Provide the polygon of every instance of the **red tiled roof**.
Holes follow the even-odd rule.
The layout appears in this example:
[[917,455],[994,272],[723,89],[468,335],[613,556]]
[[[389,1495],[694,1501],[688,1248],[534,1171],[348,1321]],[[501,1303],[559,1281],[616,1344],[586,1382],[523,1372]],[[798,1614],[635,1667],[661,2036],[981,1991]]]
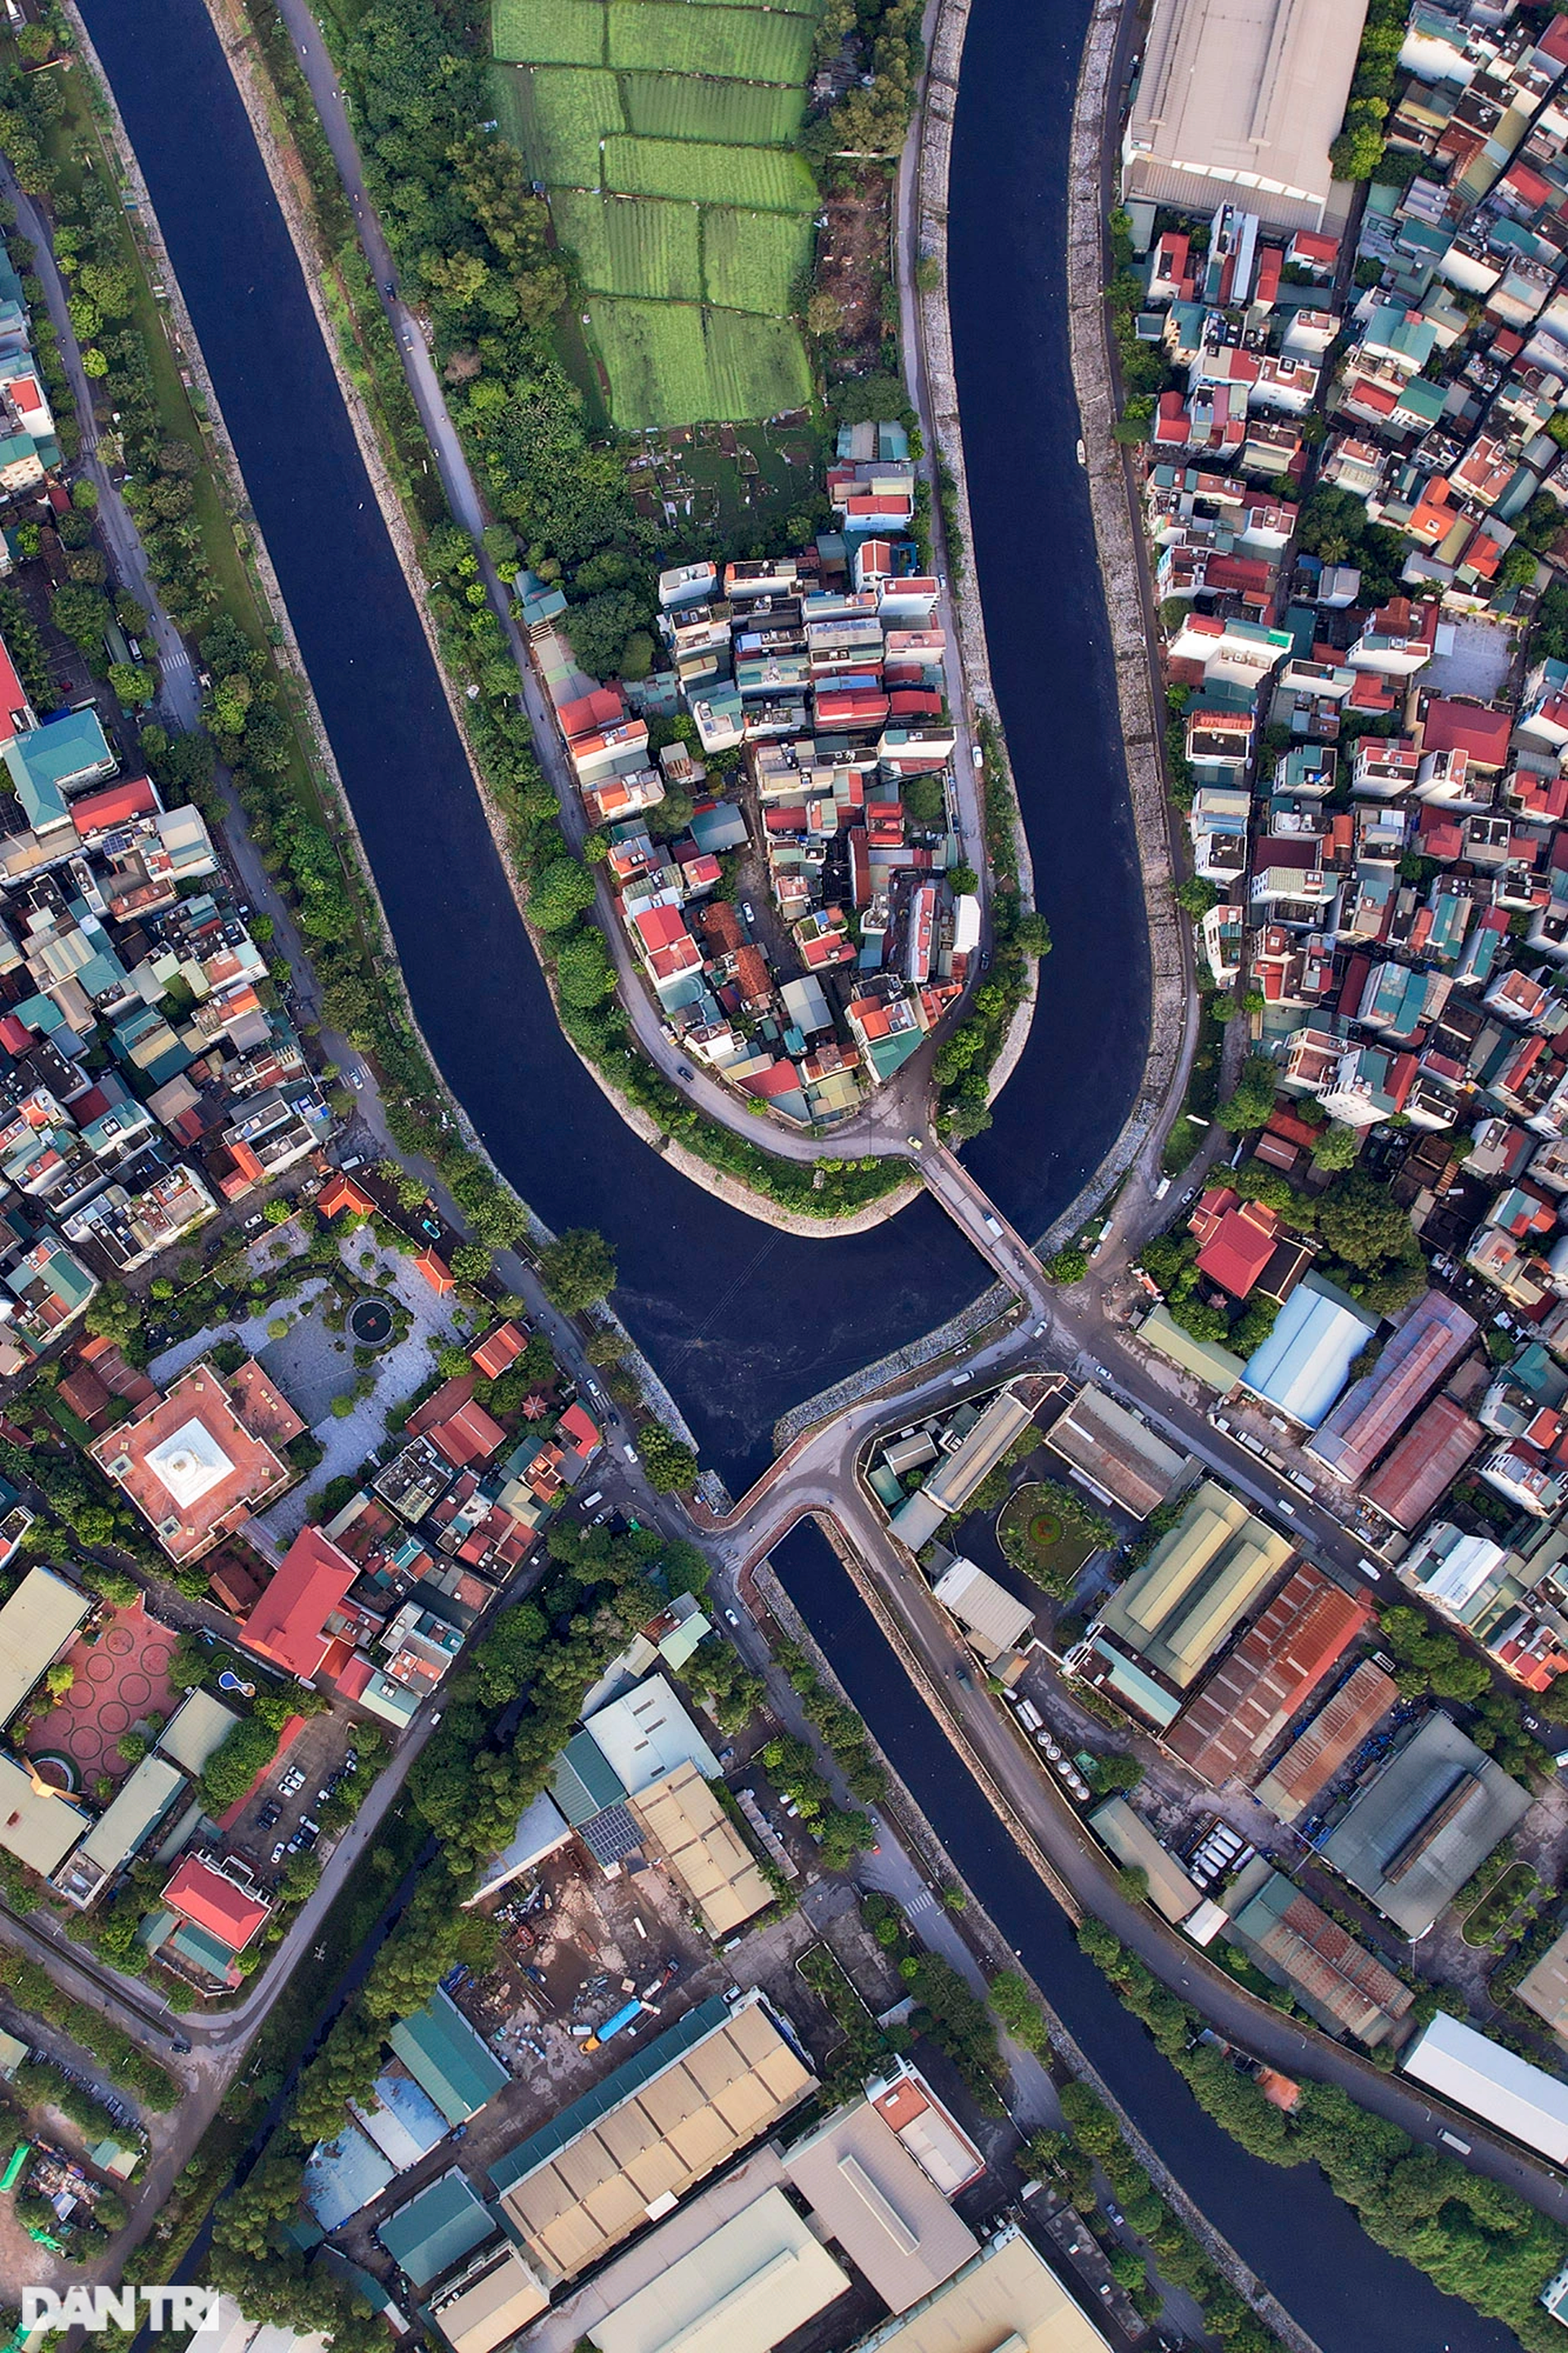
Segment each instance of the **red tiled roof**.
[[355,1703],[361,1699],[375,1672],[374,1661],[365,1653],[356,1651],[352,1654],[336,1678],[336,1689],[342,1697]]
[[650,907],[637,913],[633,920],[645,947],[649,950],[674,945],[689,936],[687,924],[679,907],[664,905]]
[[1441,1393],[1415,1420],[1363,1490],[1368,1500],[1397,1525],[1408,1531],[1418,1527],[1483,1441],[1483,1430],[1454,1398]]
[[454,1413],[429,1430],[430,1441],[458,1468],[489,1460],[506,1441],[506,1431],[471,1398]]
[[185,1857],[163,1892],[163,1902],[237,1954],[243,1949],[268,1918],[268,1906],[254,1898],[198,1857]]
[[405,1425],[406,1433],[412,1439],[432,1432],[437,1425],[455,1414],[473,1398],[478,1373],[449,1377],[427,1398],[408,1415]]
[[8,650],[0,638],[0,746],[14,740],[17,732],[14,718],[28,710],[27,698]]
[[794,1065],[786,1060],[775,1060],[766,1071],[748,1074],[738,1082],[747,1093],[767,1099],[798,1089],[800,1081]]
[[80,838],[126,822],[132,818],[155,813],[161,805],[150,778],[143,776],[121,780],[102,790],[81,797],[70,805],[70,816]]
[[471,1360],[481,1377],[489,1379],[497,1378],[510,1367],[523,1352],[527,1345],[527,1335],[513,1321],[503,1323],[469,1351]]
[[559,1430],[572,1439],[575,1451],[584,1456],[591,1455],[602,1442],[600,1430],[579,1402],[574,1402],[562,1417]]
[[1505,765],[1512,723],[1508,713],[1476,705],[1433,697],[1426,705],[1423,746],[1424,752],[1464,750],[1482,765],[1500,767]]
[[344,1599],[358,1573],[355,1565],[315,1527],[305,1527],[295,1539],[247,1623],[241,1638],[245,1644],[307,1683],[320,1670],[329,1645],[324,1622]]
[[441,1296],[456,1288],[454,1280],[444,1261],[433,1249],[426,1249],[416,1261],[416,1269]]
[[567,702],[559,707],[557,716],[563,733],[571,741],[606,727],[619,724],[626,717],[626,706],[620,693],[607,688],[598,687],[587,695]]
[[321,1215],[330,1219],[345,1210],[360,1216],[369,1216],[374,1213],[375,1204],[372,1197],[349,1176],[338,1170],[327,1181],[317,1197],[316,1207]]
[[1215,1788],[1233,1777],[1251,1778],[1269,1745],[1373,1618],[1367,1601],[1348,1593],[1310,1565],[1302,1564],[1165,1736],[1171,1750]]
[[1268,1263],[1280,1230],[1279,1214],[1261,1202],[1247,1202],[1223,1214],[1210,1240],[1200,1250],[1197,1260],[1198,1271],[1238,1300],[1245,1300]]

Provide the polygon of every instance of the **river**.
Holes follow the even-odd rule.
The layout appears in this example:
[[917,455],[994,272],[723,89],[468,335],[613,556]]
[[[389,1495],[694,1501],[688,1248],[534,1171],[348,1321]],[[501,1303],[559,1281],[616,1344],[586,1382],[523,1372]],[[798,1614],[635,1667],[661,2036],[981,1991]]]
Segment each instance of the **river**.
[[[616,1304],[683,1406],[709,1459],[740,1484],[769,1458],[771,1425],[783,1409],[947,1318],[984,1287],[982,1264],[949,1220],[925,1199],[866,1236],[822,1242],[779,1235],[691,1187],[628,1132],[564,1043],[504,879],[415,613],[343,411],[285,227],[202,0],[89,0],[84,13],[126,118],[238,453],[388,916],[415,1008],[445,1074],[499,1165],[548,1224],[595,1223],[616,1240],[623,1280]],[[1037,558],[1015,575],[1016,543],[996,530],[1009,501],[982,532],[981,576],[999,582],[992,642],[1007,658],[1014,743],[1056,938],[1030,1047],[999,1103],[995,1128],[973,1149],[975,1168],[1016,1224],[1038,1233],[1074,1194],[1113,1135],[1136,1082],[1142,1045],[1136,923],[1112,703],[1096,670],[1090,595],[1057,565],[1058,527],[1081,545],[1088,514],[1069,448],[1074,428],[1057,395],[1016,503],[1036,516]],[[998,382],[974,442],[1019,462],[1007,435],[1017,398]]]
[[1250,2158],[1212,2121],[1077,1944],[1065,1916],[1018,1853],[985,1799],[955,1759],[820,1530],[806,1523],[773,1551],[773,1565],[863,1717],[987,1911],[1149,2141],[1207,2216],[1327,2353],[1518,2353],[1517,2339],[1499,2324],[1487,2322],[1369,2239],[1314,2168],[1279,2171]]
[[[616,1304],[679,1397],[710,1458],[738,1481],[767,1457],[770,1424],[784,1407],[950,1315],[981,1288],[984,1270],[948,1219],[924,1200],[868,1237],[820,1243],[778,1236],[692,1188],[628,1132],[563,1044],[500,867],[415,614],[345,417],[282,221],[201,0],[82,0],[136,148],[283,588],[422,1025],[445,1073],[499,1165],[550,1224],[597,1223],[616,1241],[623,1278]],[[956,340],[980,581],[986,596],[993,666],[1034,850],[1039,898],[1057,938],[1029,1046],[971,1164],[1015,1224],[1039,1234],[1071,1198],[1117,1132],[1141,1069],[1148,985],[1129,819],[1060,312],[1061,187],[1082,0],[976,0],[958,118],[952,218]],[[1501,2353],[1509,2343],[1370,2243],[1315,2177],[1268,2173],[1219,2135],[1109,1992],[950,1759],[820,1536],[807,1530],[780,1553],[786,1576],[862,1708],[980,1894],[1165,2158],[1329,2353]]]

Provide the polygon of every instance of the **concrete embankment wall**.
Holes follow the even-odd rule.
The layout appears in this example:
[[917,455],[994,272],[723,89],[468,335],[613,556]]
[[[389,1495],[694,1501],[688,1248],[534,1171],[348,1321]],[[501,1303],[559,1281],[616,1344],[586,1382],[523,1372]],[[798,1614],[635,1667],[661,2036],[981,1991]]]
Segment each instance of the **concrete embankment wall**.
[[1088,1187],[1051,1230],[1052,1243],[1070,1234],[1133,1163],[1184,1073],[1189,993],[1185,919],[1174,906],[1169,808],[1162,762],[1163,719],[1152,676],[1139,516],[1121,448],[1111,439],[1116,410],[1106,323],[1103,153],[1116,96],[1113,81],[1123,0],[1096,0],[1082,57],[1072,123],[1068,164],[1067,275],[1071,365],[1079,409],[1092,516],[1110,638],[1129,784],[1145,901],[1152,969],[1151,1041],[1138,1093],[1121,1136]]

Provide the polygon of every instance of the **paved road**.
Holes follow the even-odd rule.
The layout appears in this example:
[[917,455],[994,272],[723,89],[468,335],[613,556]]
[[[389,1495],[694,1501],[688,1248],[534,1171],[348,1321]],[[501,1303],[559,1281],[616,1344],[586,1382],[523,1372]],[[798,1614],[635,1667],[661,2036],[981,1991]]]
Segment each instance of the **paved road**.
[[[1568,2186],[1521,2150],[1490,2137],[1474,2119],[1447,2110],[1400,2078],[1383,2073],[1324,2035],[1305,2032],[1272,2009],[1245,1994],[1229,1976],[1150,1912],[1121,1896],[1110,1864],[978,1677],[966,1691],[956,1678],[973,1666],[973,1655],[850,1474],[808,1496],[774,1497],[779,1522],[800,1517],[797,1503],[835,1522],[858,1557],[863,1575],[918,1662],[917,1686],[961,1758],[975,1768],[988,1797],[999,1792],[1004,1818],[1028,1833],[1019,1843],[1046,1880],[1062,1882],[1076,1905],[1105,1922],[1164,1983],[1200,2010],[1224,2035],[1292,2076],[1338,2084],[1363,2106],[1396,2124],[1415,2139],[1435,2146],[1443,2125],[1454,2124],[1471,2146],[1471,2168],[1510,2185],[1559,2223],[1568,2224]],[[721,1596],[744,1599],[733,1556],[715,1577]],[[756,1534],[747,1534],[741,1557],[753,1557]]]
[[160,664],[161,682],[155,709],[179,730],[190,730],[199,723],[201,695],[188,649],[164,611],[134,523],[121,495],[118,480],[100,454],[90,388],[69,314],[66,290],[54,258],[48,226],[36,204],[19,188],[8,166],[0,160],[0,186],[15,208],[18,226],[35,247],[34,269],[43,284],[47,307],[58,334],[61,358],[72,388],[83,436],[79,470],[93,481],[99,492],[98,522],[108,546],[116,577],[149,609],[148,632]]
[[[365,182],[348,107],[322,37],[307,0],[278,0],[349,201],[372,275],[402,356],[406,377],[452,514],[478,543],[487,520],[482,499],[446,402],[422,322],[397,291],[397,271]],[[668,1036],[626,938],[615,894],[602,873],[595,873],[596,910],[616,975],[621,1000],[639,1046],[669,1083],[720,1125],[786,1158],[813,1162],[826,1151],[879,1156],[905,1151],[913,1104],[923,1098],[929,1055],[918,1055],[895,1084],[879,1092],[866,1111],[821,1136],[799,1134],[771,1119],[763,1126],[731,1091],[696,1069]],[[558,795],[567,841],[579,849],[589,828],[578,787],[512,607],[511,586],[479,545],[480,574],[521,676],[523,699],[542,766]],[[962,689],[954,690],[957,716]]]
[[930,489],[930,523],[932,554],[940,583],[938,616],[951,656],[946,666],[950,706],[958,735],[955,782],[963,858],[980,877],[983,894],[988,902],[991,893],[990,864],[985,852],[982,777],[970,751],[976,739],[967,677],[958,653],[960,643],[952,590],[953,554],[947,543],[935,471],[938,445],[933,402],[919,322],[919,301],[914,274],[920,259],[920,159],[932,38],[941,0],[928,0],[921,28],[924,67],[905,145],[899,161],[894,191],[894,269],[899,298],[900,341],[911,404],[921,422],[925,451],[921,466]]

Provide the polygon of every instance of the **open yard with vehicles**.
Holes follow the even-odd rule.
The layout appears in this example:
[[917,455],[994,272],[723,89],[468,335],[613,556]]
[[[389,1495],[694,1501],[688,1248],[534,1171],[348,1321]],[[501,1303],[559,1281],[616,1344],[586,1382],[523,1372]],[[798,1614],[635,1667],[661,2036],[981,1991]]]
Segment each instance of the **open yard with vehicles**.
[[790,143],[802,121],[816,9],[734,5],[724,0],[493,0],[491,80],[497,121],[550,197],[558,241],[575,259],[584,295],[578,322],[606,385],[612,421],[624,429],[773,417],[809,402],[812,378],[798,323],[811,274],[818,195],[810,172]]

